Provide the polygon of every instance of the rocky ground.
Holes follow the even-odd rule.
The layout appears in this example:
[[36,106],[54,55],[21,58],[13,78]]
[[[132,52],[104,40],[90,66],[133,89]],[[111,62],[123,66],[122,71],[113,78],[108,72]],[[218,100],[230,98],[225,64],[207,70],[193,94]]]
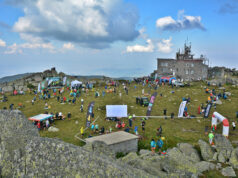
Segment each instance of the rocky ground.
[[58,177],[91,177],[95,176],[100,177],[186,177],[197,177],[203,175],[204,172],[212,170],[219,170],[223,176],[236,177],[235,169],[238,169],[238,148],[233,148],[229,140],[221,135],[215,135],[215,146],[211,147],[207,142],[200,140],[198,142],[200,148],[196,149],[191,145],[187,143],[180,143],[175,147],[168,150],[166,155],[151,154],[149,150],[141,150],[139,154],[131,153],[119,159],[115,159],[115,154],[102,143],[99,142],[81,147],[66,143],[58,139],[44,138],[40,137],[37,130],[24,116],[20,111],[0,111],[0,174],[4,177],[49,177],[53,176]]

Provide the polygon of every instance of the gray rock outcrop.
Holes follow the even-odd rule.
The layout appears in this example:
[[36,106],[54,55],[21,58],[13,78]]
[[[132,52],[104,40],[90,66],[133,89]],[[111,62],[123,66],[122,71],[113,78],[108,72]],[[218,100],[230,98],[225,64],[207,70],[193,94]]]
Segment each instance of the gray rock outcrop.
[[231,156],[233,149],[234,149],[231,143],[227,138],[220,134],[216,134],[215,137],[215,148],[218,154],[218,161],[222,163],[228,162]]
[[211,147],[208,143],[200,139],[198,142],[199,145],[201,150],[201,154],[202,158],[206,161],[212,160],[213,158],[214,152]]
[[236,174],[232,167],[225,167],[227,168],[223,168],[221,171],[222,175],[228,177],[236,177]]
[[238,148],[237,148],[233,150],[231,154],[230,160],[229,160],[231,165],[233,166],[231,167],[238,169]]
[[198,152],[191,144],[185,143],[180,143],[178,144],[177,145],[178,149],[189,159],[194,162],[199,162],[201,160],[199,156]]
[[212,163],[204,161],[202,161],[197,163],[196,162],[196,166],[199,172],[203,172],[211,170],[214,170],[216,167],[216,165]]
[[103,154],[98,155],[98,152],[90,151],[80,147],[71,144],[65,143],[61,140],[48,138],[41,138],[38,133],[38,130],[24,117],[20,111],[0,111],[0,168],[1,176],[6,177],[153,177],[152,175],[142,170],[133,168],[127,164],[116,160]]

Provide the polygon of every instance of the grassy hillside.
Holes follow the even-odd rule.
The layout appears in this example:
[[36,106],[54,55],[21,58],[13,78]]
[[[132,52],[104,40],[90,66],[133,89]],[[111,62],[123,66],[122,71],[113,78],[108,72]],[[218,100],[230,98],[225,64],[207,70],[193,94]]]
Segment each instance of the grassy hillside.
[[[98,87],[86,94],[84,92],[79,99],[78,97],[75,105],[70,103],[62,104],[58,103],[56,98],[52,98],[46,102],[52,107],[48,110],[44,109],[45,101],[37,99],[36,103],[32,106],[31,101],[35,95],[28,93],[22,96],[8,96],[9,101],[6,103],[0,103],[0,108],[7,107],[12,103],[17,107],[18,103],[22,103],[25,107],[20,110],[28,117],[43,113],[46,111],[55,113],[57,112],[61,112],[66,116],[68,112],[72,113],[72,120],[56,121],[55,123],[55,127],[59,128],[60,132],[53,133],[46,131],[40,131],[41,136],[48,137],[58,138],[70,143],[77,145],[83,145],[79,140],[75,139],[74,135],[80,131],[81,126],[85,127],[87,106],[91,101],[95,101],[94,114],[95,112],[95,118],[100,117],[97,121],[99,127],[104,126],[107,131],[111,125],[114,131],[118,131],[115,127],[116,122],[109,121],[105,121],[106,109],[105,105],[124,104],[128,105],[128,113],[138,116],[145,116],[147,108],[136,104],[136,97],[141,95],[143,87],[146,93],[158,92],[158,95],[153,106],[151,116],[163,116],[163,109],[167,108],[167,115],[170,115],[172,111],[177,117],[179,106],[183,97],[191,97],[191,103],[187,105],[189,114],[199,116],[197,113],[197,109],[200,104],[206,102],[208,96],[204,90],[205,83],[194,83],[191,87],[179,88],[171,88],[171,86],[166,86],[158,88],[157,90],[151,89],[147,86],[137,85],[136,89],[134,88],[135,84],[131,84],[129,87],[129,96],[124,91],[121,84],[117,89],[117,93],[107,93],[105,97],[101,96],[95,99],[95,91],[99,91],[100,95],[104,89],[104,86]],[[137,117],[133,123],[133,126],[139,126],[139,134],[143,135],[142,139],[139,143],[141,148],[149,148],[149,143],[152,138],[156,139],[156,129],[161,125],[163,128],[163,135],[166,139],[164,149],[175,146],[178,142],[187,142],[196,146],[198,139],[202,138],[202,139],[207,140],[207,136],[204,135],[204,129],[207,125],[210,129],[211,117],[207,119],[177,119],[171,120],[169,116],[168,119],[153,118],[146,121],[146,126],[145,135],[142,134],[141,124],[141,120]],[[229,100],[222,100],[223,104],[221,105],[217,105],[217,111],[229,119],[230,122],[235,119],[235,113],[238,109],[238,89],[228,85],[225,90],[232,92],[232,96],[227,99]],[[232,131],[230,128],[230,140],[237,140],[237,131]],[[84,112],[80,113],[80,98],[84,99]],[[222,126],[219,124],[217,132],[222,133]],[[88,129],[85,134],[84,139],[90,134],[90,129]],[[64,96],[69,97],[69,91],[64,92]],[[121,119],[128,124],[128,119],[126,118]],[[210,89],[214,88],[218,91],[218,87],[210,87]],[[122,93],[122,97],[118,96],[120,91]],[[215,108],[212,108],[210,115],[211,115]],[[164,97],[159,97],[161,92]],[[176,93],[171,93],[172,89]],[[78,121],[79,124],[74,123]],[[131,132],[133,133],[133,128]]]

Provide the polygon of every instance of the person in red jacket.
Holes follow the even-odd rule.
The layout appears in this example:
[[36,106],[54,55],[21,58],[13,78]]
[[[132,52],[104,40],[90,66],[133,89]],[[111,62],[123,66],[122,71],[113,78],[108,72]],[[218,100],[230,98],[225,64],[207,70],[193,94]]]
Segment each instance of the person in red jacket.
[[39,121],[38,120],[37,127],[40,132],[41,126],[41,125]]

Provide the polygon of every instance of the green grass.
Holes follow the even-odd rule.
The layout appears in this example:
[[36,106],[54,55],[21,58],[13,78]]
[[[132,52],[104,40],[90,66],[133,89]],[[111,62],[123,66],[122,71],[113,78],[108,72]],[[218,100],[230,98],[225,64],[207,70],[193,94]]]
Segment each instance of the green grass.
[[[117,89],[117,93],[106,93],[105,97],[101,96],[97,98],[94,97],[95,90],[100,91],[100,95],[104,89],[104,86],[98,87],[87,94],[83,93],[82,98],[84,98],[84,113],[80,112],[80,97],[75,105],[73,104],[62,104],[58,103],[56,98],[52,98],[46,102],[52,107],[47,112],[61,112],[66,116],[68,112],[72,112],[72,116],[71,120],[57,121],[55,123],[55,127],[60,128],[59,132],[54,133],[46,131],[40,131],[40,135],[44,137],[58,138],[66,142],[81,146],[83,144],[73,136],[80,131],[81,126],[85,127],[87,106],[91,101],[95,101],[94,114],[95,112],[95,118],[100,117],[97,121],[99,127],[104,126],[105,130],[109,130],[110,125],[113,129],[113,131],[118,131],[115,127],[116,122],[105,121],[106,112],[105,107],[108,104],[112,105],[115,104],[124,104],[128,105],[128,113],[137,115],[138,116],[146,116],[147,107],[140,106],[136,104],[136,97],[141,96],[142,86],[137,84],[137,89],[134,89],[134,84],[129,85],[129,96],[124,91],[122,85]],[[211,119],[211,115],[215,109],[212,108],[209,119],[177,119],[171,120],[169,116],[167,120],[156,118],[150,119],[146,121],[145,133],[140,143],[140,148],[149,148],[150,140],[153,138],[157,140],[156,135],[156,129],[161,125],[163,128],[163,135],[166,139],[164,149],[176,146],[177,143],[182,142],[192,143],[195,147],[199,139],[207,140],[207,136],[204,135],[204,129],[206,125],[210,127]],[[152,109],[151,116],[159,116],[163,115],[163,109],[167,107],[167,115],[170,115],[173,111],[176,117],[177,115],[179,106],[183,97],[191,97],[191,103],[187,105],[189,114],[198,116],[197,111],[198,106],[202,103],[205,104],[208,96],[205,92],[203,88],[205,84],[201,82],[193,83],[192,87],[176,88],[172,88],[168,86],[161,87],[156,90],[158,94]],[[16,107],[19,103],[23,103],[25,107],[20,110],[25,114],[27,118],[45,112],[44,106],[45,101],[37,99],[36,103],[32,107],[31,101],[35,95],[28,93],[26,95],[20,96],[8,96],[8,103],[0,103],[0,108],[7,107],[13,102]],[[230,85],[226,85],[226,89],[232,93],[232,97],[228,97],[228,100],[222,100],[223,104],[221,105],[217,105],[217,111],[221,114],[228,118],[229,121],[235,120],[235,113],[238,109],[238,90]],[[132,126],[139,126],[139,134],[142,134],[140,118],[136,118]],[[230,140],[237,140],[237,130],[233,132],[230,128]],[[146,93],[151,93],[155,92],[154,88],[149,90],[148,86],[144,87]],[[219,124],[217,133],[222,133],[222,126]],[[85,134],[85,139],[90,133],[90,129],[88,129]],[[128,119],[126,118],[121,119],[128,125]],[[69,96],[69,91],[65,91],[64,96]],[[119,92],[122,92],[122,98],[119,97]],[[218,87],[212,87],[211,85],[210,89],[214,88],[218,90]],[[159,97],[161,92],[164,97]],[[80,124],[74,124],[76,120]],[[174,90],[174,95],[170,92]]]

